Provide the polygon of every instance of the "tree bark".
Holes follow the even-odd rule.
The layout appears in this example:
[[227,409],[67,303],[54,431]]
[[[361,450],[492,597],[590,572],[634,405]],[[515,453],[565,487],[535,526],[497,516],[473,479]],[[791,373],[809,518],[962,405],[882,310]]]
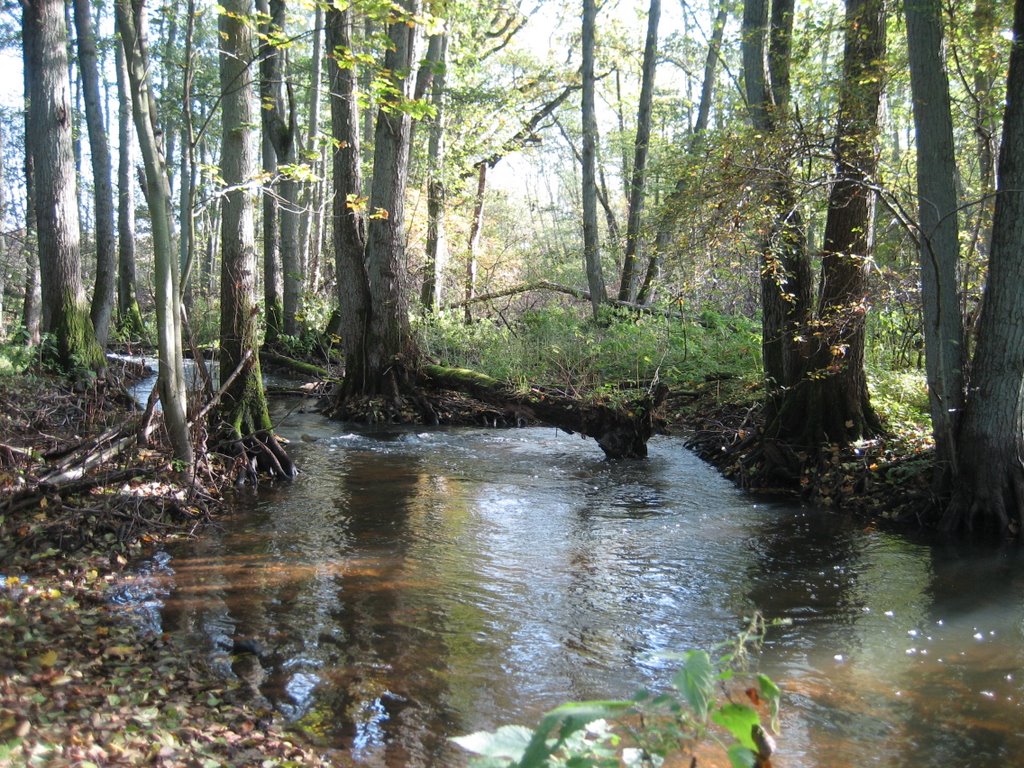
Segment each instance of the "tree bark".
[[179,250],[180,287],[183,305],[188,313],[191,309],[194,282],[191,278],[195,259],[196,245],[195,207],[197,168],[195,160],[195,138],[193,132],[193,85],[195,58],[194,52],[195,20],[195,0],[188,0],[184,40],[181,102],[180,147],[179,215],[180,219]]
[[371,301],[370,334],[364,342],[367,348],[368,373],[362,394],[382,394],[397,399],[406,387],[404,376],[417,357],[409,324],[404,231],[404,206],[408,172],[408,148],[411,126],[411,117],[400,102],[409,98],[415,38],[419,25],[412,21],[418,12],[418,0],[404,0],[400,3],[401,17],[388,26],[389,45],[384,57],[384,66],[395,103],[383,99],[377,117],[374,144],[373,176],[371,182],[365,261]]
[[79,67],[84,94],[86,118],[93,172],[95,216],[96,267],[95,285],[90,313],[97,341],[101,348],[106,347],[113,309],[117,269],[117,259],[115,243],[111,152],[104,121],[99,82],[99,68],[89,0],[74,0],[74,11]]
[[919,246],[927,376],[933,433],[935,440],[935,468],[933,490],[944,498],[955,480],[956,459],[955,435],[964,400],[964,336],[959,294],[959,264],[958,203],[956,189],[956,164],[948,80],[943,55],[942,9],[939,0],[905,0],[905,7],[914,119],[917,147],[917,190],[919,209]]
[[361,128],[358,108],[355,63],[352,53],[352,10],[329,7],[326,15],[332,133],[332,157],[334,190],[332,208],[332,229],[335,252],[335,266],[343,344],[345,351],[345,379],[342,389],[345,396],[362,391],[367,375],[367,363],[363,341],[369,331],[370,295],[364,260],[366,239],[365,220],[365,205],[360,203],[363,185],[361,172],[360,133]]
[[149,78],[150,71],[142,28],[144,10],[141,1],[119,0],[115,5],[117,22],[123,45],[133,103],[133,116],[145,170],[147,197],[152,229],[159,365],[158,385],[165,423],[175,458],[187,464],[192,464],[193,454],[187,419],[187,403],[181,337],[181,311],[177,264],[174,252],[170,214],[170,193],[166,163],[157,137],[161,134],[155,111],[156,101],[152,93]]
[[118,125],[119,145],[118,168],[118,322],[130,335],[138,337],[145,331],[137,297],[135,230],[135,201],[133,192],[134,174],[133,148],[131,138],[132,110],[123,45],[119,42],[115,47],[116,78],[118,95]]
[[790,56],[794,7],[793,0],[747,0],[744,7],[742,48],[747,106],[752,126],[774,144],[773,173],[764,192],[764,200],[772,223],[760,243],[762,324],[762,351],[766,388],[766,421],[770,424],[775,420],[783,393],[796,384],[803,371],[799,346],[795,340],[804,331],[812,300],[811,270],[806,247],[806,239],[793,185],[791,164],[783,140],[783,128],[787,124],[790,95]]
[[645,194],[645,176],[650,137],[655,73],[657,65],[658,31],[660,16],[660,0],[650,0],[647,33],[642,68],[641,90],[638,109],[632,178],[630,188],[626,240],[622,274],[618,297],[620,301],[635,301],[637,293],[636,265],[641,255],[641,224]]
[[[654,299],[656,285],[661,273],[664,256],[671,244],[678,212],[677,207],[686,189],[685,181],[680,179],[659,212],[654,246],[651,250],[642,284],[635,300],[640,305],[649,305]],[[718,61],[729,10],[724,3],[719,8],[714,24],[706,55],[698,114],[686,150],[691,158],[697,156],[708,124]]]
[[237,370],[242,370],[224,393],[221,410],[230,431],[235,437],[246,438],[272,430],[258,359],[255,286],[257,262],[254,234],[254,201],[244,184],[255,176],[256,162],[252,127],[255,121],[252,64],[252,30],[247,21],[253,10],[251,0],[226,0],[218,21],[220,40],[220,82],[222,97],[221,175],[227,188],[221,202],[221,246],[222,252],[220,337],[220,374],[225,377]]
[[478,399],[501,408],[504,422],[514,424],[524,421],[539,420],[570,433],[577,433],[595,439],[608,458],[617,459],[645,458],[648,454],[647,443],[651,436],[664,432],[665,423],[658,413],[668,393],[667,387],[660,387],[630,406],[617,408],[604,403],[588,403],[552,392],[532,388],[524,393],[514,391],[501,382],[471,370],[450,368],[428,364],[423,370],[426,380],[436,387],[465,392]]
[[[34,177],[33,142],[31,132],[25,131],[24,140],[25,222],[26,228],[24,250],[26,269],[22,318],[22,323],[25,328],[28,346],[35,346],[41,342],[41,319],[42,309],[36,217],[34,199]],[[24,122],[26,126],[30,124],[31,84],[31,69],[23,65],[24,111]],[[24,61],[29,61],[31,57],[32,35],[23,35],[23,45]]]
[[322,244],[323,192],[323,178],[326,174],[323,142],[320,136],[320,121],[322,82],[322,64],[324,56],[324,7],[317,3],[314,15],[311,49],[312,70],[307,138],[305,144],[306,157],[311,159],[316,182],[303,184],[298,240],[301,252],[307,254],[307,289],[314,294],[318,292],[320,284],[320,260]]
[[476,281],[479,246],[482,235],[488,163],[480,163],[477,168],[477,187],[474,203],[473,213],[470,227],[464,288],[464,319],[466,324],[472,323],[472,313],[469,305],[472,301],[476,290]]
[[[296,176],[298,138],[297,113],[294,96],[289,79],[289,59],[286,48],[275,52],[280,59],[279,79],[273,110],[275,129],[270,133],[279,164],[287,167],[280,177],[281,206],[279,211],[281,258],[283,285],[283,325],[285,333],[293,336],[299,334],[303,307],[303,299],[306,283],[306,267],[303,253],[299,246],[300,193],[302,187]],[[286,0],[270,0],[271,28],[274,35],[283,35],[286,12]]]
[[24,65],[30,72],[31,91],[27,135],[31,135],[34,172],[34,191],[45,329],[53,332],[57,341],[58,362],[67,373],[79,369],[99,371],[106,367],[103,352],[97,343],[81,279],[79,221],[74,158],[72,144],[72,113],[67,48],[68,31],[62,3],[55,0],[33,0],[23,5],[23,30],[28,57]]
[[[274,150],[272,134],[278,128],[281,117],[279,112],[282,75],[281,54],[269,39],[271,21],[269,0],[257,0],[256,7],[260,14],[259,86],[260,102],[260,123],[263,129],[261,139],[263,171],[270,180],[278,177],[278,152]],[[263,317],[266,324],[266,342],[272,345],[285,330],[285,316],[284,289],[281,273],[281,228],[280,223],[281,203],[273,187],[263,188]]]
[[430,312],[442,306],[443,296],[443,275],[448,259],[445,225],[445,212],[447,192],[445,180],[445,133],[446,77],[448,37],[446,33],[438,36],[436,60],[433,64],[437,69],[431,83],[431,103],[434,108],[434,114],[429,125],[427,194],[428,217],[424,277],[421,292],[421,304]]
[[976,351],[973,362],[969,395],[959,434],[957,481],[953,497],[940,523],[948,531],[994,528],[1001,533],[1019,533],[1024,523],[1024,340],[1024,142],[1024,0],[1015,0],[1013,33],[999,164],[993,235]]
[[583,142],[582,157],[583,161],[582,176],[583,229],[585,271],[591,296],[592,311],[595,319],[607,297],[602,270],[597,213],[597,181],[596,177],[597,129],[595,106],[595,75],[594,68],[596,21],[597,11],[596,0],[583,0],[582,47],[582,132]]
[[835,170],[823,240],[822,261],[817,313],[806,367],[793,387],[783,393],[777,416],[767,431],[772,438],[814,450],[824,443],[844,444],[880,432],[881,426],[870,404],[864,367],[865,317],[868,310],[867,277],[872,262],[875,193],[872,188],[877,162],[875,144],[884,74],[885,38],[885,0],[847,0],[845,44],[837,132],[833,147]]

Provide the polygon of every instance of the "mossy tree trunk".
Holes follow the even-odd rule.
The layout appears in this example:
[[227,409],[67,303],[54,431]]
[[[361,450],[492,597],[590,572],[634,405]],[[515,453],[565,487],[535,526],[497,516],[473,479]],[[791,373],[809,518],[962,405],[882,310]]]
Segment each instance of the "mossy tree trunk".
[[81,279],[79,222],[75,168],[72,140],[72,111],[66,40],[68,35],[63,3],[56,0],[34,0],[23,4],[23,31],[27,56],[24,64],[30,88],[29,123],[26,133],[31,135],[30,148],[33,154],[34,177],[33,182],[43,304],[44,329],[53,333],[57,341],[58,362],[68,372],[78,369],[100,371],[106,366],[103,351],[97,343]]
[[584,261],[593,314],[597,318],[601,305],[608,301],[602,269],[597,210],[597,126],[595,102],[595,44],[597,8],[595,0],[583,0],[582,29],[582,107],[581,111],[582,133],[582,186]]
[[257,264],[254,230],[254,199],[245,184],[256,172],[255,143],[252,129],[256,118],[253,98],[252,49],[252,29],[248,22],[253,10],[251,0],[227,0],[218,22],[220,38],[220,81],[222,92],[222,124],[221,175],[227,188],[221,199],[221,245],[222,251],[220,341],[220,371],[223,382],[237,370],[242,369],[225,392],[222,401],[222,414],[234,437],[243,438],[262,432],[269,432],[272,427],[262,382],[257,352],[257,307],[255,293],[255,275]]
[[414,0],[394,6],[382,71],[389,81],[386,97],[381,95],[374,138],[373,171],[368,202],[360,199],[358,116],[355,106],[356,76],[351,55],[350,12],[330,9],[328,26],[332,56],[332,124],[335,141],[334,159],[335,179],[334,228],[343,342],[346,354],[345,380],[337,395],[336,411],[343,412],[346,399],[363,396],[382,396],[398,409],[405,393],[411,390],[418,354],[409,326],[404,224],[404,200],[407,181],[411,119],[408,108],[418,7]]

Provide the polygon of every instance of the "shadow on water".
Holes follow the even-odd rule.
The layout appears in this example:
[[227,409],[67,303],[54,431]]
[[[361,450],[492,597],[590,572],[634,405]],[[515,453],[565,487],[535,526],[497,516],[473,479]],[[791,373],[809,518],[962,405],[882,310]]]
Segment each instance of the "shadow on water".
[[758,502],[735,489],[671,439],[655,440],[648,462],[606,463],[593,444],[548,430],[361,430],[338,434],[342,426],[306,413],[282,426],[305,473],[295,482],[240,493],[222,529],[170,552],[173,589],[163,608],[164,629],[207,651],[226,674],[248,674],[227,651],[240,638],[257,639],[264,649],[250,685],[282,712],[328,744],[349,749],[358,764],[393,766],[458,765],[465,759],[449,746],[448,737],[509,722],[533,722],[542,712],[566,700],[628,696],[639,686],[664,686],[672,665],[659,654],[711,645],[732,638],[752,609],[793,622],[772,631],[760,665],[784,687],[784,729],[777,766],[1009,765],[1024,746],[1020,714],[1024,582],[1017,553],[942,548],[862,527],[825,512]]

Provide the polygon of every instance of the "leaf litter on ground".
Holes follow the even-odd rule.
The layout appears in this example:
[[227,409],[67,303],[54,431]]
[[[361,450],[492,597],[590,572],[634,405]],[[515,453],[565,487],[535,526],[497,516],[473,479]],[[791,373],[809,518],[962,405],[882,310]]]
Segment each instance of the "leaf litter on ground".
[[0,768],[19,766],[311,766],[348,764],[345,754],[324,755],[287,730],[274,712],[259,708],[240,681],[221,677],[199,656],[176,646],[172,639],[133,619],[111,599],[130,577],[126,566],[170,537],[194,534],[216,508],[216,487],[193,487],[174,470],[161,450],[141,450],[90,471],[96,482],[54,488],[38,483],[48,470],[45,454],[129,418],[123,401],[105,392],[79,390],[59,380],[36,373],[29,378],[0,377],[0,603]]

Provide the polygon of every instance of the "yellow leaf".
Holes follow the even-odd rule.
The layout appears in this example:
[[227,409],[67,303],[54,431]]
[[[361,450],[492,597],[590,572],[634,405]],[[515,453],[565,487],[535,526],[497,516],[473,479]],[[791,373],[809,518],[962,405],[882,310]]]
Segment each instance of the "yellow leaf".
[[105,651],[105,655],[112,656],[125,657],[133,655],[137,650],[132,646],[124,645],[109,646]]
[[42,667],[46,668],[53,667],[56,663],[58,658],[58,654],[56,650],[50,650],[38,657],[36,661]]

